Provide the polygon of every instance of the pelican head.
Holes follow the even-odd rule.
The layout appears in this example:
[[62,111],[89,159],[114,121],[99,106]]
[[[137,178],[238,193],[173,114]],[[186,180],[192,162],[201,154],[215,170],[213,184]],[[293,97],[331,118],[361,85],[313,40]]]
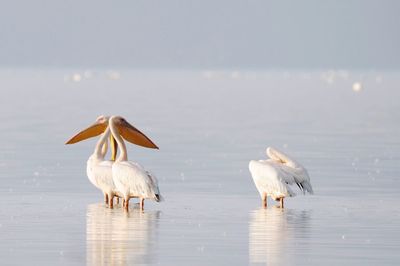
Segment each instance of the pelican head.
[[146,135],[141,132],[127,121],[126,119],[120,116],[113,116],[108,120],[111,121],[117,127],[120,134],[125,140],[137,145],[149,148],[158,149],[157,145],[152,142]]
[[[127,122],[123,117],[119,116],[113,116],[114,120],[113,120],[120,134],[125,140],[137,145],[149,148],[158,149],[157,145],[152,142],[147,136]],[[107,127],[111,117],[102,115],[97,118],[95,123],[83,130],[78,133],[65,143],[68,144],[73,144],[99,135],[105,131]]]

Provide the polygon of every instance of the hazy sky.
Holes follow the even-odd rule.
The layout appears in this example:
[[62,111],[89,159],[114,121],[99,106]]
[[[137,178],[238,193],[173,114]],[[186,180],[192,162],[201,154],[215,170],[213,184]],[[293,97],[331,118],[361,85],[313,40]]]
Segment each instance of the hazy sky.
[[231,0],[158,0],[94,0],[49,0],[1,1],[0,8],[0,66],[47,66],[100,67],[117,66],[124,67],[189,68],[193,67],[208,68],[375,68],[400,68],[400,1],[370,0],[303,1]]

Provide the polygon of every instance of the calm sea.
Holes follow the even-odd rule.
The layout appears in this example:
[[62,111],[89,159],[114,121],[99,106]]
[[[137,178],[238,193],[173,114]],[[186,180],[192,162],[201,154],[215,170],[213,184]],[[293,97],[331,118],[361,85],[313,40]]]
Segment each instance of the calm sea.
[[[332,71],[297,72],[271,71],[207,71],[63,70],[1,69],[0,74],[0,147],[0,256],[2,265],[134,265],[141,264],[182,265],[245,265],[250,264],[293,265],[400,265],[400,73],[370,71],[362,72]],[[159,151],[128,145],[129,159],[140,163],[157,175],[165,202],[158,204],[147,200],[143,214],[134,203],[128,215],[120,207],[110,210],[102,202],[102,194],[91,185],[86,176],[86,160],[93,151],[96,139],[68,146],[63,144],[67,139],[91,123],[101,114],[121,115],[146,134],[160,147]],[[248,170],[248,160],[266,158],[265,148],[273,146],[291,155],[308,169],[315,194],[286,199],[285,209],[274,208],[271,200],[268,209],[261,209],[261,201]]]

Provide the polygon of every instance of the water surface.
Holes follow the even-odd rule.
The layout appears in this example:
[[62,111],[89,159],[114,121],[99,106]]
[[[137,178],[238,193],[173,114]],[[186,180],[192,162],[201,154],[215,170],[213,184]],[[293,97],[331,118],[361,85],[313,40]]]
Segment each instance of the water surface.
[[[49,265],[127,265],[146,264],[177,265],[233,264],[304,265],[397,265],[400,261],[400,198],[400,165],[400,133],[399,74],[388,72],[346,72],[180,71],[141,71],[125,70],[116,75],[103,70],[88,72],[73,70],[4,70],[0,70],[1,110],[0,140],[2,148],[0,155],[1,205],[0,212],[0,255],[5,266],[31,263]],[[87,158],[93,151],[96,139],[69,146],[62,144],[71,136],[94,121],[99,114],[120,114],[148,135],[160,148],[159,152],[129,145],[129,159],[139,162],[158,176],[162,193],[166,200],[160,204],[147,201],[143,214],[134,203],[128,215],[119,206],[111,210],[104,206],[101,193],[91,186],[85,172]],[[314,196],[303,196],[287,199],[283,210],[273,206],[270,200],[268,209],[263,209],[247,167],[249,160],[265,158],[266,146],[273,146],[290,154],[308,169],[315,192]],[[362,82],[362,90],[357,92],[352,89],[353,82]]]

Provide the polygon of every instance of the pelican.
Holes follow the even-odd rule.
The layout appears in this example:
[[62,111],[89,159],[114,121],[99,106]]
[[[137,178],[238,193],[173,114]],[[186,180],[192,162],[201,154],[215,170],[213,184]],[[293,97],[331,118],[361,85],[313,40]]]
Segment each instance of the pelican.
[[[103,192],[105,201],[110,206],[108,207],[113,208],[113,200],[114,196],[121,197],[121,195],[115,187],[112,175],[112,165],[115,159],[117,148],[108,126],[109,121],[109,117],[103,116],[99,116],[94,124],[72,137],[66,144],[73,144],[98,135],[103,133],[96,145],[94,152],[89,158],[87,162],[87,174],[91,183]],[[138,145],[158,149],[158,148],[153,142],[137,129],[132,126],[129,128],[117,128],[121,133],[121,135],[129,141]],[[103,160],[107,151],[107,140],[110,135],[111,141],[112,156],[111,161]]]
[[313,191],[307,171],[303,166],[283,153],[269,146],[266,151],[266,152],[270,159],[257,161],[252,159],[249,164],[249,169],[256,187],[259,192],[262,199],[262,205],[265,209],[267,206],[267,197],[269,196],[274,200],[280,202],[280,207],[284,208],[284,198],[295,196],[295,194],[291,189],[289,185],[296,184],[303,193],[307,192],[313,195]]
[[135,162],[128,161],[126,146],[117,128],[124,128],[132,130],[133,127],[123,118],[119,116],[112,116],[109,121],[109,127],[114,138],[120,148],[120,153],[118,157],[112,165],[112,173],[114,182],[117,189],[122,194],[124,201],[124,207],[127,211],[129,207],[129,198],[139,198],[140,208],[142,211],[144,208],[144,199],[151,199],[157,202],[162,200],[158,186],[158,181],[156,177],[145,170],[142,166]]

